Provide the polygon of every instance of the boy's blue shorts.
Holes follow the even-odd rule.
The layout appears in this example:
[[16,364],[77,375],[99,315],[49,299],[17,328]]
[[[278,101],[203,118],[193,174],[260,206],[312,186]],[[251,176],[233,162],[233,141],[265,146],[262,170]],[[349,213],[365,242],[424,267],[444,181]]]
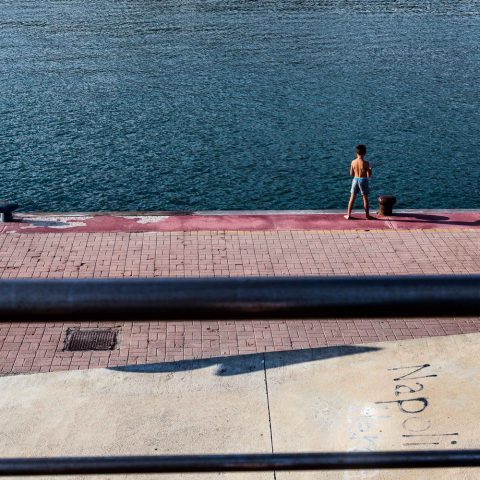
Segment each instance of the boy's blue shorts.
[[360,192],[362,196],[367,195],[369,195],[369,185],[368,178],[363,178],[355,177],[352,182],[351,193],[357,194]]

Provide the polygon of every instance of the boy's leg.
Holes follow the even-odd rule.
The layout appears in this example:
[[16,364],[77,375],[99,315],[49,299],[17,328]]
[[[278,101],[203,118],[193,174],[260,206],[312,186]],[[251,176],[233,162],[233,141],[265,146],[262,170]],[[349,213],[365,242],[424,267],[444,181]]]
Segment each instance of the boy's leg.
[[363,195],[363,199],[364,207],[366,215],[367,220],[368,219],[372,218],[369,214],[369,202],[368,195]]
[[351,214],[355,200],[356,196],[356,194],[352,192],[350,198],[348,205],[348,211],[347,215],[344,216],[345,219],[349,219],[351,218]]

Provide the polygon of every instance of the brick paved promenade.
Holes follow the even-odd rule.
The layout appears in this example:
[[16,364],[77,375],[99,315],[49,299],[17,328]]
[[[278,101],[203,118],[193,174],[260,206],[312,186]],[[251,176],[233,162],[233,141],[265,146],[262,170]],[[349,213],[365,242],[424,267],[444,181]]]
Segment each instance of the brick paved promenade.
[[[426,228],[398,227],[392,222],[385,228],[374,228],[375,222],[342,223],[338,220],[336,228],[317,230],[311,228],[291,230],[259,228],[251,231],[229,230],[152,231],[126,232],[121,231],[99,232],[92,228],[85,232],[53,229],[46,219],[41,222],[42,233],[15,225],[4,230],[0,237],[0,278],[174,277],[274,275],[350,275],[459,274],[480,273],[480,214],[471,214],[450,222],[430,222]],[[480,331],[480,319],[400,319],[340,321],[245,321],[113,323],[99,324],[96,317],[84,323],[46,324],[16,324],[0,323],[0,374],[46,371],[160,362],[278,350],[286,350]],[[93,328],[99,326],[118,326],[121,332],[120,348],[110,352],[63,352],[66,329],[76,326]],[[150,218],[144,225],[152,226]]]

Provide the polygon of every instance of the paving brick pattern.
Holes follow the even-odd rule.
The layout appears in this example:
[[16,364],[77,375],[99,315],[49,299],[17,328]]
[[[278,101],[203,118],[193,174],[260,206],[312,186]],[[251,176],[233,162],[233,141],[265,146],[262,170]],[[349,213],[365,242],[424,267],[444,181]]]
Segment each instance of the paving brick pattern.
[[[168,277],[288,275],[456,274],[480,273],[480,230],[444,230],[375,231],[315,231],[203,232],[7,234],[0,236],[0,278]],[[85,323],[0,324],[0,374],[6,374],[88,368],[160,362],[271,351],[298,349],[462,333],[480,332],[480,319],[397,319],[378,320],[278,321],[147,322],[97,323],[102,319],[90,319]],[[107,352],[63,352],[66,330],[73,327],[94,328],[100,327],[118,327],[121,331],[119,349]]]

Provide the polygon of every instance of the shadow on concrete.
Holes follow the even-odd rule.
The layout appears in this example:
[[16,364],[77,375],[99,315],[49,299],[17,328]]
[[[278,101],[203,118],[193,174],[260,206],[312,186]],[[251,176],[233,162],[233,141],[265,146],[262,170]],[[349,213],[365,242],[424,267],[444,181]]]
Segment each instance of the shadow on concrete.
[[337,346],[287,351],[250,354],[192,360],[185,360],[170,362],[110,367],[108,369],[122,372],[145,373],[167,373],[187,371],[217,366],[216,376],[230,376],[251,373],[265,369],[277,368],[290,365],[327,359],[376,351],[381,348],[363,346],[343,345]]
[[388,218],[393,221],[397,220],[406,223],[423,223],[459,226],[473,226],[480,225],[480,220],[471,221],[455,220],[451,220],[450,217],[441,215],[408,213],[396,213]]

